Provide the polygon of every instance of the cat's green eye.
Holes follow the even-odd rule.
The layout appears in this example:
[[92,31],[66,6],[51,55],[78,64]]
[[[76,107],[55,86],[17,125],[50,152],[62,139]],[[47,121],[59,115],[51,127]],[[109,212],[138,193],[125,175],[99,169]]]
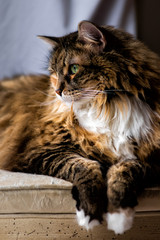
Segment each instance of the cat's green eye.
[[76,74],[77,73],[79,69],[79,65],[77,64],[73,64],[71,65],[70,66],[70,72],[69,70],[70,74]]

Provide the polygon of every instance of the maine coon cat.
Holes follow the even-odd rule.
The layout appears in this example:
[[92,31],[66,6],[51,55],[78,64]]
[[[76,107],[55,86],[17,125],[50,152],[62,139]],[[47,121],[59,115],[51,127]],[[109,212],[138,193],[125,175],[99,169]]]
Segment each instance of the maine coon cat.
[[111,27],[99,27],[89,21],[82,21],[78,27],[78,31],[63,37],[40,37],[51,44],[53,49],[51,53],[49,66],[50,76],[21,76],[5,80],[0,82],[0,167],[6,170],[42,174],[53,176],[67,180],[73,183],[72,194],[76,202],[78,224],[88,229],[106,220],[109,228],[118,233],[122,233],[131,227],[134,214],[134,208],[137,204],[137,198],[151,178],[158,182],[160,175],[159,151],[160,145],[160,60],[158,56],[129,34]]

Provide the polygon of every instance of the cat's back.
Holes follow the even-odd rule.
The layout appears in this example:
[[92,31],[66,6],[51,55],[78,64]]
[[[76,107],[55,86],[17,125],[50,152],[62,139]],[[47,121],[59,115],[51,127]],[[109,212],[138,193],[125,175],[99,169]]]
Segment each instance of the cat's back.
[[[0,81],[0,90],[1,94],[8,92],[12,92],[18,93],[19,91],[22,93],[26,91],[30,91],[31,93],[36,90],[47,90],[49,86],[49,76],[45,75],[21,75],[11,78],[5,78]],[[29,95],[29,92],[28,93]],[[0,96],[1,97],[2,95]]]
[[27,109],[28,107],[26,106],[33,106],[35,105],[35,101],[39,101],[40,102],[44,101],[49,85],[49,77],[45,75],[35,76],[37,75],[30,75],[22,76],[15,77],[11,79],[5,79],[1,81],[0,82],[0,116],[2,116],[2,109],[6,109],[8,107],[12,110],[17,107],[19,106],[23,106],[25,111],[25,105]]
[[47,92],[49,85],[49,77],[44,75],[38,76],[31,75],[29,76],[22,76],[16,77],[12,79],[7,79],[0,81],[0,151],[4,151],[10,141],[12,143],[11,139],[18,138],[18,136],[28,132],[29,130],[34,124],[40,113],[41,106],[46,98]]

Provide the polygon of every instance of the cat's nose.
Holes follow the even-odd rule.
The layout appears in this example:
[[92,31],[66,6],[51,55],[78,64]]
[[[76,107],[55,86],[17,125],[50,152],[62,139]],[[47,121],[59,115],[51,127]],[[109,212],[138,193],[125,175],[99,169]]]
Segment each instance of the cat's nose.
[[56,93],[61,96],[62,94],[62,90],[60,89],[58,89],[54,91],[56,92]]

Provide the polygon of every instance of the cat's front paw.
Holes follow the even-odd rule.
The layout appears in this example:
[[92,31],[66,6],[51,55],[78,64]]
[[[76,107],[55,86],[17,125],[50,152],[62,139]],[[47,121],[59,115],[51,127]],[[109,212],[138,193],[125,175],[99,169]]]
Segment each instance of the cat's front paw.
[[76,210],[77,217],[77,221],[80,226],[82,226],[88,230],[93,228],[93,227],[98,225],[103,222],[103,217],[104,213],[106,213],[107,204],[106,191],[106,187],[102,184],[103,185],[100,184],[96,185],[91,185],[89,186],[87,185],[73,186],[72,191],[72,195],[75,200],[76,200],[76,204],[77,212]]
[[128,208],[124,209],[120,208],[116,211],[111,213],[107,213],[105,216],[106,222],[107,220],[108,229],[114,231],[116,235],[117,234],[123,234],[123,233],[131,228],[133,223],[134,215],[134,210],[130,208]]
[[77,209],[76,213],[77,217],[77,221],[79,225],[85,228],[86,228],[86,230],[92,229],[94,227],[100,224],[99,220],[93,219],[95,220],[91,220],[91,218],[88,214],[86,217],[84,210],[82,208],[79,212]]

